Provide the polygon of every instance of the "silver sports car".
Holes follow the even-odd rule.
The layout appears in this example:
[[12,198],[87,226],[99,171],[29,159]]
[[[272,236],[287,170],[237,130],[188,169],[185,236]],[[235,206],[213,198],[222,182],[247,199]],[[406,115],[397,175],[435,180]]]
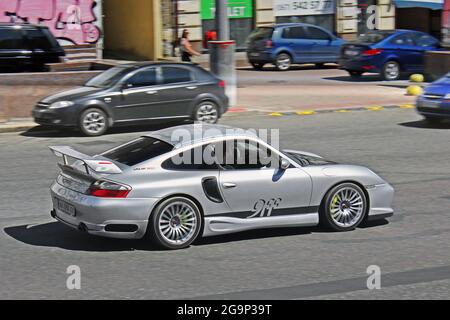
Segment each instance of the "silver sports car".
[[351,231],[366,220],[385,218],[393,214],[392,203],[394,190],[389,184],[368,168],[331,162],[311,153],[289,150],[280,151],[250,132],[217,125],[198,125],[194,124],[165,129],[151,133],[95,156],[86,155],[66,146],[49,148],[62,160],[59,164],[61,172],[51,187],[51,193],[53,204],[52,217],[67,225],[89,234],[114,238],[133,239],[148,237],[161,247],[169,249],[179,249],[189,246],[196,238],[262,228],[323,225],[334,231]]

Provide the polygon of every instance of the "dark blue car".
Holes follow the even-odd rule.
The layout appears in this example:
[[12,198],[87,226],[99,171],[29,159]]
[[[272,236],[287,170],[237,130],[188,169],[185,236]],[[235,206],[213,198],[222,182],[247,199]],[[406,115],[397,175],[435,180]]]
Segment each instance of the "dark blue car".
[[323,28],[308,24],[298,23],[287,23],[285,24],[279,24],[268,27],[260,27],[254,30],[250,35],[247,41],[247,54],[250,64],[256,69],[260,70],[268,63],[274,64],[278,70],[283,71],[288,70],[293,63],[301,64],[306,63],[313,63],[319,65],[326,63],[335,63],[339,60],[340,49],[344,41]]
[[425,51],[439,50],[439,41],[435,38],[425,33],[416,31],[406,30],[396,30],[394,31],[372,31],[360,36],[357,42],[348,43],[343,46],[341,52],[341,57],[339,61],[340,68],[348,71],[352,77],[360,77],[364,72],[375,73],[379,73],[386,80],[396,80],[400,78],[402,72],[409,73],[423,72],[424,66],[424,55]]
[[450,73],[426,87],[423,94],[418,97],[416,105],[417,105],[417,111],[422,115],[430,122],[438,122],[445,118],[450,118]]

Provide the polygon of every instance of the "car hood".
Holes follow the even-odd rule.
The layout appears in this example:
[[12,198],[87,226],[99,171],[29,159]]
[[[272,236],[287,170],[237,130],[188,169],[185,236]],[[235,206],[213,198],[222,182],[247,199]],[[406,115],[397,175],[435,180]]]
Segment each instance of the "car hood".
[[434,82],[425,88],[425,94],[444,95],[450,93],[450,77],[445,76]]
[[80,87],[65,91],[60,92],[49,96],[40,101],[46,103],[53,103],[59,101],[67,100],[72,101],[75,99],[79,98],[105,90],[102,88],[89,87],[83,86],[84,87]]

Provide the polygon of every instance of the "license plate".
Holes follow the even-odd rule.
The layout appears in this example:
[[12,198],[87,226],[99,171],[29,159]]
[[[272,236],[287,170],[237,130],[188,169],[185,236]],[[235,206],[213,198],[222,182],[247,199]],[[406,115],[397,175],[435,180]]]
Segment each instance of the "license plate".
[[422,104],[423,107],[430,108],[439,108],[439,106],[440,102],[438,101],[423,101]]
[[250,53],[250,56],[255,57],[257,57],[261,54],[257,53],[253,52],[254,53]]
[[350,56],[357,56],[359,53],[359,51],[355,50],[354,50],[349,49],[345,50],[345,55]]
[[66,202],[56,198],[58,210],[73,217],[77,216],[76,215],[76,212],[75,207]]

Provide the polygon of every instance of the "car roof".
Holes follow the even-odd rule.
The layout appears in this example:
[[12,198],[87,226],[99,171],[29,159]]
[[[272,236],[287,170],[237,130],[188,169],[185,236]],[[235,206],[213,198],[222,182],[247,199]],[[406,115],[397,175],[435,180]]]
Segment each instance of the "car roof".
[[24,28],[22,27],[29,28],[49,28],[46,26],[33,24],[25,23],[16,23],[4,22],[0,22],[0,27],[7,27],[15,28],[13,27],[20,28]]
[[[198,123],[200,124],[193,124],[178,126],[167,128],[144,135],[144,137],[151,137],[165,142],[171,145],[176,149],[189,145],[218,139],[219,138],[233,137],[242,138],[257,138],[256,134],[253,134],[249,131],[239,128],[222,125],[217,125]],[[181,142],[174,141],[173,138],[182,138]]]
[[187,62],[182,62],[162,61],[144,61],[140,62],[135,62],[122,64],[118,65],[119,67],[132,68],[142,68],[150,66],[158,66],[162,65],[169,66],[183,66],[196,67],[200,67],[196,64]]
[[281,27],[287,27],[304,26],[308,26],[322,28],[322,27],[316,25],[305,23],[281,23],[277,24],[274,24],[272,27],[276,28]]

